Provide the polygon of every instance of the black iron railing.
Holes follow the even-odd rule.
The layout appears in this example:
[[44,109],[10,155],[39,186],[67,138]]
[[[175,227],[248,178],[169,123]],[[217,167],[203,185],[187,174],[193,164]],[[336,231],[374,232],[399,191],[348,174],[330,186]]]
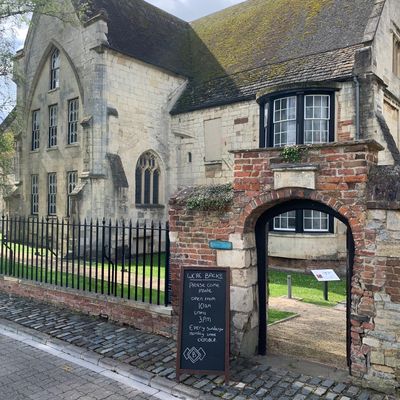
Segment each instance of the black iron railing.
[[74,289],[160,305],[168,305],[170,301],[169,240],[168,224],[149,222],[133,222],[118,221],[114,223],[105,220],[87,221],[82,222],[49,218],[34,218],[6,217],[2,216],[1,221],[0,274]]

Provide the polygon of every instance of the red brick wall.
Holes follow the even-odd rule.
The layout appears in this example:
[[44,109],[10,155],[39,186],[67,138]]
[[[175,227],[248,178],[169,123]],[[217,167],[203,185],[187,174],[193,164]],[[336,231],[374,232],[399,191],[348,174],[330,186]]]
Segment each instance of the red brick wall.
[[386,265],[386,276],[381,278],[386,278],[386,292],[390,295],[393,302],[400,303],[400,258],[392,258],[387,260]]
[[131,326],[149,333],[156,333],[170,338],[173,334],[171,316],[158,313],[147,305],[143,304],[137,304],[131,301],[116,299],[94,294],[80,292],[70,289],[55,288],[49,285],[39,284],[27,281],[21,281],[11,278],[0,278],[0,291],[49,303],[94,316],[107,315],[110,320]]
[[[378,151],[382,148],[374,142],[352,142],[311,146],[306,153],[302,162],[318,167],[316,174],[316,189],[288,188],[273,191],[274,179],[273,164],[279,163],[279,149],[269,149],[242,151],[235,152],[234,177],[234,203],[226,212],[205,212],[188,210],[185,206],[185,192],[178,193],[171,201],[170,220],[171,233],[174,237],[171,250],[172,285],[175,296],[173,303],[177,313],[179,276],[179,268],[183,265],[216,265],[216,252],[208,248],[208,241],[215,239],[228,240],[231,233],[241,233],[254,232],[256,221],[266,210],[279,203],[294,199],[306,199],[316,201],[327,205],[347,219],[352,231],[355,243],[355,259],[352,283],[352,314],[358,317],[352,320],[352,369],[354,374],[361,376],[367,372],[369,347],[361,344],[366,329],[373,329],[371,321],[375,314],[374,299],[374,292],[383,288],[375,284],[385,266],[374,265],[373,235],[366,228],[367,203],[366,192],[366,184],[370,167],[377,164]],[[397,293],[397,280],[392,279],[389,283],[388,292]]]

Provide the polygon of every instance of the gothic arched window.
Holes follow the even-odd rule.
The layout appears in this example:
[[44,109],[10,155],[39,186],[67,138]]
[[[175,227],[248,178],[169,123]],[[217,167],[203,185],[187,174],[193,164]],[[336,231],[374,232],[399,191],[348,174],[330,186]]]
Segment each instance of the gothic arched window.
[[159,204],[160,192],[160,175],[161,177],[160,165],[157,156],[151,152],[145,152],[139,159],[136,166],[135,177],[135,203],[141,205],[155,205]]
[[57,48],[52,52],[51,56],[50,75],[50,91],[59,87],[60,77],[60,53],[58,49]]

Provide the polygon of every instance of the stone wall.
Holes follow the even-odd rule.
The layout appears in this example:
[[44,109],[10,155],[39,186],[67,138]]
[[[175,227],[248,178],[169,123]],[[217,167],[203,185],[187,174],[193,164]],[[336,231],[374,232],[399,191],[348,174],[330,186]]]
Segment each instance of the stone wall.
[[[113,109],[115,116],[109,116],[106,134],[103,140],[108,153],[120,155],[129,186],[124,196],[126,201],[122,204],[118,194],[118,190],[113,183],[108,168],[108,175],[109,181],[103,196],[108,203],[105,207],[105,213],[113,217],[134,218],[147,218],[157,220],[166,220],[166,207],[169,198],[176,190],[176,186],[172,185],[173,179],[171,175],[170,160],[174,148],[169,140],[170,124],[169,112],[172,107],[174,95],[182,89],[186,79],[158,68],[112,51],[107,51],[106,58],[106,65],[108,73],[107,90],[106,96],[108,107]],[[161,170],[159,199],[161,207],[154,207],[136,208],[135,199],[135,170],[139,157],[148,150],[154,151],[159,158]]]
[[[386,255],[382,259],[376,255],[376,230],[368,227],[367,193],[366,185],[370,168],[377,164],[380,146],[372,142],[359,142],[310,146],[304,161],[304,173],[313,175],[304,182],[315,182],[302,188],[300,180],[297,186],[275,189],[276,175],[272,168],[279,155],[278,149],[239,151],[235,152],[234,200],[232,206],[223,211],[198,211],[188,210],[185,205],[191,190],[179,192],[171,202],[170,221],[171,225],[171,253],[172,285],[176,294],[180,277],[180,267],[184,265],[199,266],[215,265],[231,268],[231,333],[232,351],[236,354],[254,354],[257,348],[259,316],[258,311],[257,267],[255,225],[261,215],[275,205],[295,199],[306,199],[327,205],[346,220],[352,232],[355,244],[355,255],[352,281],[351,308],[351,358],[353,375],[364,379],[368,385],[383,386],[388,390],[393,390],[398,384],[398,368],[378,364],[372,354],[373,348],[365,340],[372,335],[379,336],[380,329],[391,324],[391,318],[399,315],[392,285],[396,285],[396,272],[391,268],[392,274],[386,274],[388,266],[393,267],[392,260]],[[388,359],[392,364],[399,345],[399,335],[386,334],[386,343],[382,336],[378,352],[382,355],[382,347],[390,345],[393,351],[388,353]],[[233,245],[233,251],[210,250],[208,242],[213,239],[229,240]],[[382,300],[389,301],[395,306],[380,314],[379,307],[386,307]],[[179,299],[175,296],[173,304],[176,313]],[[380,327],[374,323],[377,317]],[[291,167],[287,166],[289,175]],[[295,167],[301,169],[301,164]]]
[[[259,136],[260,124],[259,119],[260,105],[255,101],[247,101],[229,105],[205,109],[172,116],[171,127],[173,140],[175,144],[176,152],[172,154],[171,167],[178,186],[184,186],[210,184],[222,184],[233,179],[233,168],[234,158],[231,152],[240,149],[255,149],[259,147]],[[335,96],[335,141],[342,142],[354,139],[355,135],[354,117],[355,111],[354,87],[353,82],[343,82],[336,84],[338,90]],[[221,118],[222,158],[220,163],[206,163],[205,158],[204,121]],[[188,162],[188,152],[192,153],[192,161]]]
[[[303,233],[271,231],[269,235],[268,245],[269,255],[272,256],[291,259],[300,259],[305,260],[309,259],[326,260],[338,260],[346,257],[346,228],[339,220],[334,220],[334,233],[323,232],[317,233]],[[289,241],[291,246],[286,246]]]
[[378,24],[374,42],[373,41],[374,63],[374,71],[384,82],[388,86],[388,90],[392,93],[399,99],[400,97],[400,79],[393,72],[393,35],[395,34],[399,35],[400,19],[400,12],[399,5],[397,0],[386,0],[383,11]]

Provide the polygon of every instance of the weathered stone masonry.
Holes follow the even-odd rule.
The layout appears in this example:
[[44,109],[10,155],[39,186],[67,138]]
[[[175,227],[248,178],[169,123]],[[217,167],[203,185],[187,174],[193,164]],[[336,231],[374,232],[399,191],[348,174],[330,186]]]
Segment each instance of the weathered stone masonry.
[[[355,244],[355,256],[352,282],[351,333],[351,358],[353,375],[361,377],[372,386],[384,386],[392,390],[399,385],[400,309],[398,288],[399,256],[393,257],[396,247],[395,242],[387,249],[388,228],[379,226],[376,212],[386,213],[385,210],[367,210],[368,195],[367,185],[370,171],[376,166],[381,146],[372,141],[316,145],[308,147],[303,163],[295,166],[280,164],[278,170],[287,169],[287,187],[282,187],[282,176],[277,190],[275,186],[278,182],[276,170],[279,159],[279,149],[248,150],[235,152],[234,200],[232,206],[222,212],[188,210],[185,205],[191,191],[186,189],[180,192],[172,199],[170,212],[171,234],[171,261],[173,293],[178,294],[179,270],[182,265],[204,266],[215,265],[231,268],[231,342],[233,354],[255,354],[258,336],[258,305],[256,249],[254,228],[259,217],[269,208],[292,199],[306,199],[327,205],[346,219],[351,229]],[[233,251],[211,250],[208,245],[210,239],[230,240],[233,244]],[[294,172],[305,179],[296,179],[297,188],[291,183]],[[175,295],[173,305],[176,313],[179,300]],[[390,233],[395,236],[400,234],[399,229]],[[388,223],[393,229],[393,220]],[[379,224],[385,224],[380,217]],[[399,219],[399,211],[394,211]]]

